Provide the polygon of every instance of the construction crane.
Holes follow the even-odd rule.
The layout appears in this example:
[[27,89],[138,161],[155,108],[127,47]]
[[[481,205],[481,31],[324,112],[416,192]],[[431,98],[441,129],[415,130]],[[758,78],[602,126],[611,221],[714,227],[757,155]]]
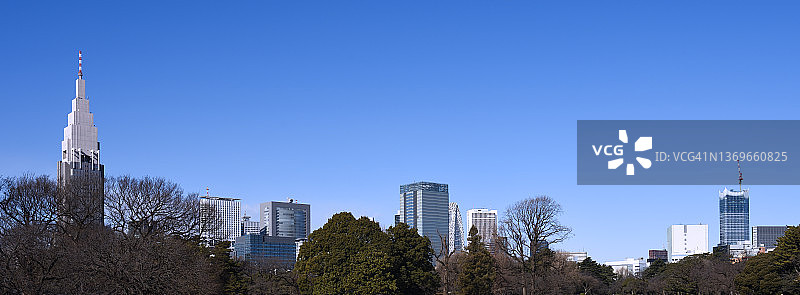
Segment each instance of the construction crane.
[[743,179],[740,164],[740,160],[737,160],[737,165],[739,176],[738,182],[739,180],[740,193],[742,190],[742,183]]

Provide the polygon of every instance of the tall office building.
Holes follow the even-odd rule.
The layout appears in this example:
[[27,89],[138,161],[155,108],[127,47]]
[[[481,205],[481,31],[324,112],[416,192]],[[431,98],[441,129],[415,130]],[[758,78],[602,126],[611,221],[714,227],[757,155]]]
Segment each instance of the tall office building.
[[254,234],[259,234],[260,229],[260,225],[259,221],[252,221],[250,216],[244,216],[242,217],[241,228],[241,235]]
[[452,201],[449,205],[449,230],[448,242],[449,252],[452,253],[456,251],[462,251],[464,247],[464,231],[462,217],[458,204]]
[[485,246],[491,253],[495,253],[495,246],[494,239],[497,235],[497,210],[481,209],[471,209],[467,211],[468,219],[468,232],[473,226],[477,227],[478,235],[480,235]]
[[262,231],[266,236],[287,237],[297,239],[306,238],[310,233],[310,204],[299,204],[294,200],[290,198],[288,202],[279,202],[273,201],[260,204],[260,214]]
[[218,243],[216,242],[227,241],[234,242],[237,237],[241,236],[241,226],[240,199],[205,196],[200,196],[201,222],[203,226],[201,229],[201,237],[211,245]]
[[708,253],[708,224],[699,224],[697,225],[671,225],[667,231],[667,242],[668,262],[676,262],[688,256],[697,254]]
[[79,50],[79,58],[78,77],[75,82],[76,92],[72,104],[71,111],[68,115],[68,126],[64,128],[64,138],[62,142],[62,160],[57,163],[57,179],[60,186],[71,185],[59,207],[69,212],[62,212],[64,218],[73,219],[88,220],[93,223],[102,225],[104,220],[104,165],[100,164],[99,155],[100,146],[97,129],[93,121],[93,115],[89,109],[89,101],[86,96],[85,87],[82,70],[82,55]]
[[752,243],[754,247],[765,247],[768,252],[777,247],[777,239],[783,236],[788,228],[788,226],[752,226]]
[[731,245],[740,242],[748,241],[750,236],[749,213],[749,190],[745,189],[738,191],[725,189],[719,192],[720,231],[720,245]]
[[412,228],[416,228],[419,234],[428,237],[436,255],[440,255],[443,249],[441,237],[449,237],[449,192],[448,185],[429,182],[417,182],[400,186],[401,204],[401,220]]

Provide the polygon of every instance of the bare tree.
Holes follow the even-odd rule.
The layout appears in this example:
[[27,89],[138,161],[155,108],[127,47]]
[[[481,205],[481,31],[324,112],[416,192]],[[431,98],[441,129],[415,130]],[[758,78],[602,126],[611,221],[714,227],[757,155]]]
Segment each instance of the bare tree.
[[103,179],[96,174],[86,173],[81,173],[61,179],[58,184],[57,201],[58,226],[61,227],[61,232],[65,233],[74,240],[81,239],[83,234],[89,231],[96,230],[103,225],[104,195],[104,186]]
[[56,183],[44,176],[37,176],[25,175],[18,178],[0,178],[0,292],[5,293],[40,294],[54,291],[54,282],[63,278],[56,270],[56,266],[60,261],[60,255],[55,246],[56,235],[52,235],[56,218]]
[[[45,176],[27,176],[0,179],[0,294],[222,294],[221,267],[210,259],[208,249],[200,245],[200,205],[195,195],[187,195],[175,184],[162,179],[121,177],[107,181],[107,194],[101,191],[96,177],[83,178],[79,176],[59,184]],[[108,226],[98,221],[97,206],[102,210],[104,203]]]
[[180,187],[176,184],[163,179],[146,177],[138,179],[127,176],[110,179],[106,186],[106,216],[107,226],[124,237],[148,238],[156,236],[161,237],[169,236],[190,239],[199,235],[201,228],[201,208],[196,194],[185,195]]
[[291,271],[291,266],[284,261],[272,258],[259,258],[246,261],[242,261],[244,268],[243,274],[247,277],[249,284],[247,288],[251,294],[284,294],[289,295],[300,294],[300,290],[296,273]]
[[563,212],[561,206],[548,196],[542,195],[518,201],[506,209],[504,218],[501,222],[501,232],[505,239],[505,244],[499,248],[519,264],[526,275],[524,277],[523,294],[527,294],[531,283],[534,288],[537,275],[538,254],[544,248],[567,239],[571,233],[571,228],[562,225],[557,218]]
[[449,238],[441,233],[437,229],[437,233],[440,239],[441,247],[441,251],[435,255],[436,265],[436,269],[442,281],[443,294],[449,294],[453,292],[457,275],[458,261],[457,262],[458,255],[458,251],[454,249],[450,252],[449,243]]

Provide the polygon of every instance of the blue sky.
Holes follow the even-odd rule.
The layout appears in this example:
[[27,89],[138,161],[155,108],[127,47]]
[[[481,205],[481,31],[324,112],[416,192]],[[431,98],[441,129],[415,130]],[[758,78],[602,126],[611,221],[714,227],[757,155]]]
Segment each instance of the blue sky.
[[[257,216],[257,203],[293,197],[312,205],[313,227],[320,227],[334,212],[345,211],[373,217],[386,226],[399,206],[399,185],[422,180],[449,183],[453,200],[464,209],[482,207],[503,210],[513,202],[537,194],[549,194],[564,206],[563,222],[574,228],[574,237],[555,248],[586,251],[600,261],[646,256],[647,250],[665,245],[667,225],[681,223],[709,223],[709,247],[718,242],[717,186],[576,186],[576,119],[797,119],[800,70],[800,18],[795,17],[799,5],[793,2],[693,1],[550,1],[302,1],[131,3],[91,1],[69,2],[14,1],[0,3],[1,65],[0,76],[0,120],[5,128],[0,147],[0,175],[19,175],[25,172],[54,175],[76,75],[77,50],[83,50],[87,93],[99,132],[107,175],[159,176],[173,180],[190,192],[204,192],[208,185],[212,194],[242,198],[248,214]],[[753,186],[751,194],[751,225],[797,224],[797,186]],[[731,185],[736,184],[736,172],[731,170]]]

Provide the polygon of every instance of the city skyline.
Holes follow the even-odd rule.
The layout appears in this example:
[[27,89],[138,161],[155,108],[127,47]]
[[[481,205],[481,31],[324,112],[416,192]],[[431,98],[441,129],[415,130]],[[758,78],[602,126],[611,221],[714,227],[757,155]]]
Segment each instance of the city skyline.
[[[100,6],[53,4],[45,13],[29,3],[5,3],[9,9],[23,12],[2,20],[7,27],[25,26],[28,30],[7,30],[3,36],[19,42],[1,49],[10,70],[0,73],[5,104],[0,115],[10,128],[3,145],[1,175],[45,174],[57,177],[54,168],[77,67],[75,52],[84,50],[84,72],[92,82],[88,97],[100,129],[106,176],[159,176],[177,182],[188,192],[204,192],[209,185],[214,195],[242,198],[242,214],[258,217],[258,203],[292,197],[315,206],[312,232],[339,210],[374,217],[384,226],[391,225],[397,208],[397,185],[422,180],[451,185],[450,200],[459,203],[464,216],[467,208],[497,208],[501,220],[504,209],[517,200],[540,194],[551,195],[566,210],[561,221],[574,229],[573,237],[553,247],[569,251],[587,251],[596,261],[615,261],[664,247],[664,228],[671,224],[708,223],[709,244],[717,244],[719,209],[715,195],[726,186],[575,186],[575,119],[729,119],[726,107],[748,106],[741,119],[795,119],[800,91],[795,85],[800,63],[793,57],[799,43],[785,38],[799,21],[789,15],[792,10],[755,7],[724,8],[708,4],[665,5],[654,8],[664,13],[645,23],[649,10],[630,4],[590,4],[572,9],[561,5],[499,4],[489,7],[452,7],[441,4],[395,7],[398,17],[385,14],[386,4],[336,7],[327,3],[308,9],[298,4],[273,4],[251,8],[240,17],[232,17],[239,7],[192,7],[187,13],[174,4],[162,4],[161,9],[126,7],[126,14],[104,12]],[[748,186],[754,194],[750,204],[750,226],[798,224],[790,209],[800,205],[791,186]],[[631,223],[620,224],[615,213],[666,207],[682,210],[655,210]],[[422,129],[429,138],[424,149],[401,147],[412,143],[398,141]],[[69,25],[78,13],[83,16],[80,35]],[[546,32],[529,29],[566,23]],[[736,166],[732,166],[730,188],[736,186]],[[603,245],[607,238],[625,242],[617,246]],[[350,190],[353,179],[359,179],[360,190]],[[420,20],[409,28],[408,15]],[[154,19],[154,23],[142,26],[140,19]],[[598,45],[599,39],[635,42],[608,42]],[[627,23],[638,20],[641,25],[632,28]],[[670,18],[680,9],[682,19]],[[435,19],[423,11],[439,14]],[[559,44],[556,49],[541,44]]]
[[[97,129],[93,123],[93,113],[88,112],[88,100],[85,94],[85,80],[83,80],[81,52],[79,50],[78,77],[75,81],[75,89],[76,97],[73,101],[73,111],[69,115],[69,124],[64,130],[65,139],[62,142],[62,149],[70,149],[78,153],[82,152],[80,148],[70,148],[73,144],[70,139],[77,136],[73,134],[79,134],[79,142],[84,145],[88,142],[97,142],[97,150],[91,149],[89,151],[92,155],[80,157],[82,163],[84,158],[90,158],[89,163],[95,163],[88,169],[100,171],[100,176],[103,177],[103,165],[99,164],[99,141],[97,141]],[[743,193],[745,200],[745,216],[744,218],[747,222],[742,226],[738,226],[746,229],[747,237],[743,238],[737,232],[737,241],[750,241],[752,237],[750,234],[749,213],[749,189],[740,189],[740,192],[723,186],[723,190],[719,192],[720,207],[719,205],[720,219],[719,227],[720,229],[720,245],[725,244],[725,229],[730,227],[731,221],[729,215],[731,214],[723,210],[728,210],[728,198],[732,196],[738,196]],[[309,204],[297,204],[295,199],[288,198],[289,202],[272,201],[260,203],[258,212],[261,216],[259,223],[263,229],[269,223],[265,216],[265,207],[273,207],[269,205],[281,204],[308,208]],[[247,215],[241,211],[239,199],[234,198],[214,197],[210,197],[208,187],[206,187],[207,196],[202,196],[200,201],[205,200],[227,200],[237,202],[235,210],[239,217]],[[239,230],[244,230],[244,221],[238,222],[232,221],[239,218],[235,216],[222,222],[228,224],[235,224],[239,226]],[[473,208],[467,210],[467,214],[468,218],[467,223],[469,228],[470,220],[475,211],[488,210],[483,208]],[[424,182],[416,182],[410,185],[401,186],[401,193],[404,193],[404,187],[415,185],[439,185],[438,183]],[[391,224],[396,224],[398,217],[402,218],[404,210],[398,210],[396,215],[393,215],[395,221]],[[304,227],[310,228],[309,215],[303,215]],[[62,159],[70,159],[75,157],[67,157],[73,153],[69,153],[65,150],[62,153]],[[73,127],[73,121],[78,125],[88,123],[90,128]],[[451,203],[448,201],[449,206],[447,215],[451,215],[455,202]],[[62,163],[63,160],[59,162],[58,174],[63,172]],[[446,184],[444,184],[444,191],[448,196],[449,201],[449,192]],[[223,240],[228,240],[232,241],[235,237],[235,234]],[[495,217],[497,216],[497,210],[490,210]],[[305,229],[303,232],[307,235],[311,230]],[[557,249],[561,251],[569,251],[573,249]],[[270,231],[266,230],[267,236],[271,236]],[[449,227],[453,227],[452,220],[449,223]],[[455,204],[455,209],[460,211],[459,207]],[[669,237],[666,241],[669,249]],[[448,230],[447,236],[452,236]],[[740,173],[740,187],[741,185],[741,171]],[[232,229],[225,229],[227,233]],[[706,227],[705,231],[707,236],[708,231]],[[408,198],[403,195],[403,200]],[[450,244],[449,249],[454,247]],[[704,240],[708,241],[707,237]]]

